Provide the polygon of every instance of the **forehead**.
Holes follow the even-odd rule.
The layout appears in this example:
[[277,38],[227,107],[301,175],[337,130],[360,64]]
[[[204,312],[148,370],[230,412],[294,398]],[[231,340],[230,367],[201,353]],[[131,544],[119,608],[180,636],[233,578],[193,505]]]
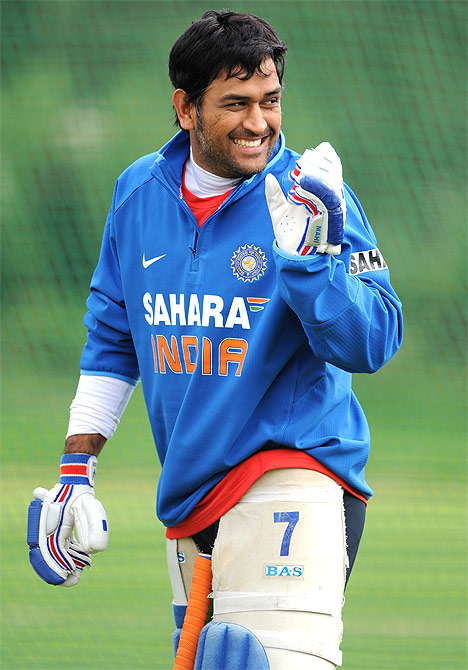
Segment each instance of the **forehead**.
[[[279,92],[281,88],[277,73],[276,68],[272,59],[267,59],[261,65],[261,73],[256,71],[250,79],[243,79],[236,76],[227,77],[225,71],[221,72],[213,81],[205,93],[213,97],[222,97],[231,94],[238,96],[253,97],[261,97],[271,92]],[[244,73],[240,71],[239,76],[243,77]]]

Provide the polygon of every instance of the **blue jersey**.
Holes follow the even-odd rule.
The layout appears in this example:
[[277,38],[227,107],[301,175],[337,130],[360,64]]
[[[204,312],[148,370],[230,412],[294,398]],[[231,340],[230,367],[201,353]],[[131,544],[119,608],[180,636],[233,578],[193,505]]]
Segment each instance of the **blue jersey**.
[[346,187],[347,217],[342,254],[290,257],[277,248],[264,192],[265,175],[271,171],[287,193],[292,184],[288,176],[299,155],[285,147],[283,134],[265,170],[240,183],[200,228],[181,194],[182,169],[189,152],[189,136],[181,131],[159,151],[137,160],[117,180],[85,316],[88,336],[81,360],[82,373],[114,376],[135,384],[140,377],[161,469],[157,495],[157,515],[167,527],[180,523],[211,488],[234,467],[258,451],[283,447],[306,451],[365,496],[373,495],[363,475],[371,441],[365,416],[351,388],[352,373],[370,373],[380,368],[399,348],[402,334],[401,304],[391,286],[388,269],[377,247],[375,237],[354,194]]

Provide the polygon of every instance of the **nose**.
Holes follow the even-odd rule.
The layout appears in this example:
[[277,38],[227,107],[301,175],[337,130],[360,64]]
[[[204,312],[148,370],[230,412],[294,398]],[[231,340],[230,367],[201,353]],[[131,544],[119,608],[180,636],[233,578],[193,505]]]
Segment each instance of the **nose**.
[[268,127],[268,125],[264,117],[263,111],[260,105],[254,104],[255,105],[250,105],[244,118],[243,123],[243,127],[251,132],[256,135],[260,135],[264,133]]

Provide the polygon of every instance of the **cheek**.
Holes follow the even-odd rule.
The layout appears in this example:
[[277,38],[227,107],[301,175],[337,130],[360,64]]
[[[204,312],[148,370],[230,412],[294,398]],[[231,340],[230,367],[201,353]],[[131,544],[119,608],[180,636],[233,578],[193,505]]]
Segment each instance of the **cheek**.
[[282,114],[281,110],[277,110],[277,111],[270,113],[269,121],[269,125],[275,129],[279,129],[281,125],[282,115]]
[[228,134],[232,130],[234,126],[231,119],[227,118],[224,114],[212,114],[207,119],[203,118],[204,126],[205,130],[207,130],[209,134],[215,135]]

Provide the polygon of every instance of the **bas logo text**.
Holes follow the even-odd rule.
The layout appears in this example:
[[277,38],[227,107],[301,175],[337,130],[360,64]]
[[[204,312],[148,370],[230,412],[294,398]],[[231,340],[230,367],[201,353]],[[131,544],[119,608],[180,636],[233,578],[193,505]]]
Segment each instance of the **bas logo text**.
[[304,566],[300,565],[279,565],[277,564],[273,565],[265,564],[264,568],[265,570],[264,574],[268,577],[294,577],[298,578],[303,576]]

